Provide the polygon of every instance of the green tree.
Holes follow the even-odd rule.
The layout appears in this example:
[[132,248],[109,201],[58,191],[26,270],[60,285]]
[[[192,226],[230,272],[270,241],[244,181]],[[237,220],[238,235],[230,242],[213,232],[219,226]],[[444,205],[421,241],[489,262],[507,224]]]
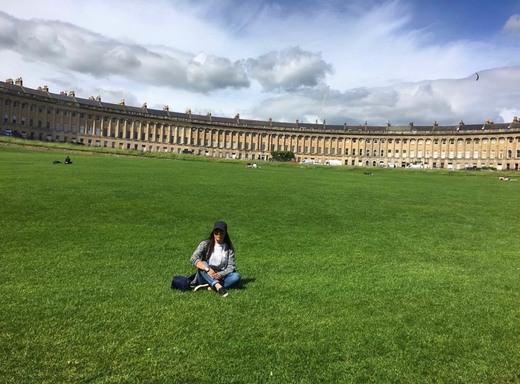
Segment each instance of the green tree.
[[271,155],[273,160],[276,161],[285,162],[292,161],[296,158],[295,157],[294,153],[291,151],[271,151]]

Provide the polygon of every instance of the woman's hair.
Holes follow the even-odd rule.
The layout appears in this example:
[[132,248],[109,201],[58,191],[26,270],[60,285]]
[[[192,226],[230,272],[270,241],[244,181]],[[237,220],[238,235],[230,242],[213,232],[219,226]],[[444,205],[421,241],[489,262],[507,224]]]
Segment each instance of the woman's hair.
[[[214,249],[215,243],[214,234],[213,236],[214,231],[213,230],[205,240],[209,240],[209,242],[207,250],[206,257],[208,257],[212,254]],[[229,235],[227,231],[224,239],[224,243],[227,243],[230,249],[234,249],[232,242]]]

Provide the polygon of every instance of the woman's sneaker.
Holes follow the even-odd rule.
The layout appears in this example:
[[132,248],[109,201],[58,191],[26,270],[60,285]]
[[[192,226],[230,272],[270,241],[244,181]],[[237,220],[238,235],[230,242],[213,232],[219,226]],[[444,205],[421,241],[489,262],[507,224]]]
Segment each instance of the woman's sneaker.
[[209,287],[209,284],[202,284],[195,286],[193,289],[193,291],[196,291],[203,288]]
[[223,297],[227,297],[228,295],[228,294],[227,290],[223,287],[222,287],[217,290],[218,294],[222,296]]

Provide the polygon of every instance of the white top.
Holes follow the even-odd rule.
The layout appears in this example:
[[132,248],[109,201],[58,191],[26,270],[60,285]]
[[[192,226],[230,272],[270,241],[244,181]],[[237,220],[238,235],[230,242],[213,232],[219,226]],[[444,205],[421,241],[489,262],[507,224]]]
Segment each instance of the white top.
[[226,256],[226,244],[220,244],[216,242],[215,243],[214,249],[208,261],[208,262],[210,266],[220,266],[224,264],[225,264]]

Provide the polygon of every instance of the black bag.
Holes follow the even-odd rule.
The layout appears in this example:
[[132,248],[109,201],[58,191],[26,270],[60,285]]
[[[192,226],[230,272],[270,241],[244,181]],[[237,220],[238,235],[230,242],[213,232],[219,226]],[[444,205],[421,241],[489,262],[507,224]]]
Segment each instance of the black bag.
[[190,282],[188,278],[184,276],[174,276],[172,281],[171,284],[171,288],[173,289],[177,289],[183,291],[188,291],[190,288]]
[[174,276],[171,283],[171,288],[174,289],[180,290],[184,292],[189,290],[191,289],[191,285],[190,284],[193,280],[195,276],[196,275],[192,275],[188,277],[177,275],[179,276]]

